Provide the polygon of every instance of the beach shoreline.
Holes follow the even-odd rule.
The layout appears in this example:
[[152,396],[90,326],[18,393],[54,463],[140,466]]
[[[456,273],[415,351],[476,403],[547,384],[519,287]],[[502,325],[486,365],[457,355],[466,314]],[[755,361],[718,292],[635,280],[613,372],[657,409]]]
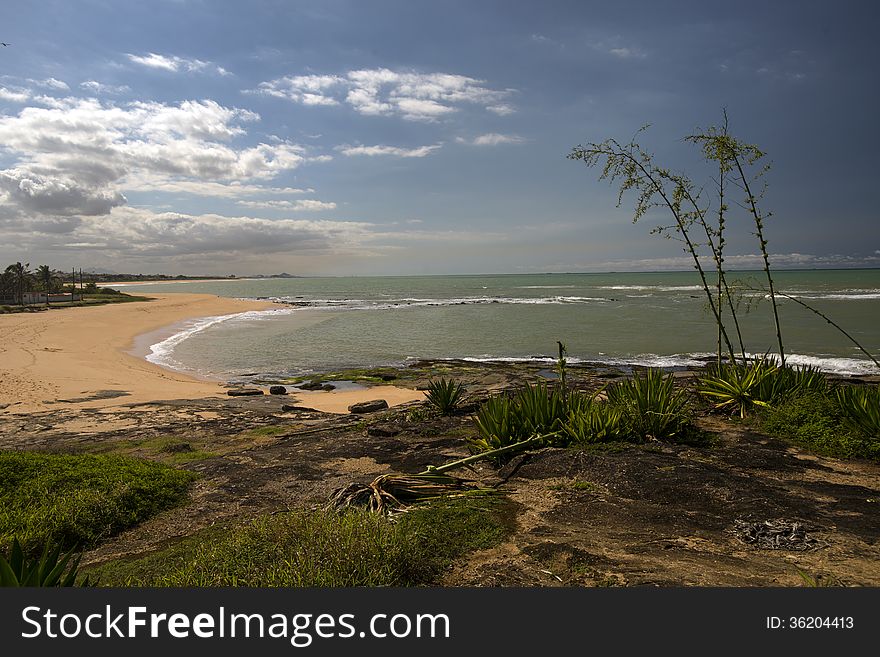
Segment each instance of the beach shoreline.
[[[0,347],[0,412],[19,414],[62,409],[97,409],[162,401],[226,397],[225,381],[212,381],[149,362],[144,357],[149,351],[147,336],[171,335],[182,323],[196,319],[267,310],[278,307],[271,302],[235,299],[206,294],[169,293],[152,295],[152,301],[50,310],[45,312],[0,315],[0,332],[4,337]],[[367,390],[339,393],[302,393],[300,401],[329,412],[345,413],[349,404],[377,396]],[[421,393],[389,387],[382,395],[392,405],[421,398]]]

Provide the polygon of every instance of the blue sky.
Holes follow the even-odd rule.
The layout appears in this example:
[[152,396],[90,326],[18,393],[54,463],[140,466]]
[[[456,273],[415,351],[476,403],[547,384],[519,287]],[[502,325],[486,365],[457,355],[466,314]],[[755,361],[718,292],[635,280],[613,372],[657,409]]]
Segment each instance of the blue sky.
[[[767,150],[773,165],[764,206],[775,213],[767,229],[775,262],[782,267],[880,266],[880,234],[873,194],[877,172],[877,10],[868,2],[396,2],[224,2],[165,0],[143,3],[108,0],[22,3],[0,9],[0,120],[0,263],[17,260],[115,271],[185,273],[408,274],[687,269],[678,244],[648,234],[662,213],[632,225],[630,202],[616,209],[616,190],[565,155],[577,144],[613,137],[626,139],[645,122],[653,125],[642,141],[665,164],[711,186],[697,153],[680,139],[696,128],[717,123],[726,107],[734,134]],[[743,223],[740,238],[731,240],[729,262],[742,267],[758,262]]]

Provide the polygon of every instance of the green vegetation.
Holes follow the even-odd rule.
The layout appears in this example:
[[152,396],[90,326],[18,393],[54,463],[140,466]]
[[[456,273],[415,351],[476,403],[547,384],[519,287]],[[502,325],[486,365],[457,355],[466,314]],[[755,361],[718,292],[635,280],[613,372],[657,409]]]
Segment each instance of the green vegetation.
[[581,444],[626,440],[628,436],[628,427],[623,409],[607,403],[595,402],[586,397],[590,401],[570,406],[569,416],[563,428],[566,435],[572,443]]
[[[0,587],[75,587],[81,554],[74,558],[75,548],[62,555],[60,545],[51,550],[47,544],[39,557],[33,557],[25,554],[17,538],[11,546],[9,559],[0,554]],[[79,586],[90,586],[89,577],[84,577]]]
[[570,481],[550,486],[551,490],[566,491],[582,491],[596,494],[605,492],[604,488],[598,484],[588,481],[575,479]]
[[697,386],[698,393],[713,402],[716,410],[724,409],[743,418],[750,412],[759,407],[768,407],[799,395],[812,394],[825,395],[829,389],[827,379],[818,368],[807,366],[801,367],[779,366],[771,359],[764,358],[747,364],[733,363],[708,368],[706,374],[699,379]]
[[297,511],[261,517],[243,525],[210,528],[147,556],[111,562],[90,570],[106,585],[163,586],[310,586],[331,587],[354,586],[405,586],[429,583],[453,560],[472,550],[485,548],[498,543],[509,532],[503,499],[497,496],[465,495],[433,501],[413,508],[393,522],[382,516],[353,508],[342,512],[320,511]]
[[868,439],[880,441],[880,387],[864,387],[844,386],[836,390],[836,398],[843,417],[844,423],[853,431]]
[[[0,272],[0,301],[8,302],[0,306],[0,313],[28,312],[50,308],[64,308],[113,303],[120,303],[152,300],[148,297],[128,295],[113,288],[99,287],[93,280],[84,284],[82,271],[77,285],[76,273],[52,270],[48,265],[40,265],[36,271],[31,271],[29,263],[16,262]],[[68,300],[51,302],[49,297],[60,293],[75,294],[81,299],[73,300],[72,295]],[[72,283],[64,284],[65,275],[69,277]],[[37,293],[38,304],[30,293]]]
[[687,396],[684,390],[675,390],[673,376],[664,377],[661,371],[656,369],[649,369],[643,374],[635,373],[632,379],[618,381],[607,389],[608,404],[622,411],[630,435],[637,440],[641,441],[654,439],[668,441],[677,438],[689,423],[690,415],[687,405]]
[[[564,397],[561,388],[548,388],[545,384],[529,385],[512,397],[500,396],[491,398],[478,409],[475,421],[480,436],[469,441],[474,452],[489,452],[530,440],[529,446],[562,446],[624,440],[635,441],[658,440],[689,440],[691,432],[691,413],[687,401],[687,391],[675,389],[673,376],[664,376],[660,370],[649,369],[644,374],[636,373],[632,378],[616,382],[607,388],[607,402],[574,390]],[[508,451],[503,456],[508,459],[514,452]]]
[[820,454],[842,458],[864,458],[880,460],[880,440],[863,435],[850,428],[847,415],[835,398],[830,395],[813,392],[791,397],[780,403],[762,410],[759,416],[759,426],[769,434],[798,444]]
[[549,388],[542,382],[533,386],[528,385],[513,397],[499,396],[491,398],[479,408],[475,420],[480,436],[470,441],[472,449],[477,452],[484,452],[498,449],[518,443],[535,436],[542,437],[535,446],[565,443],[562,428],[567,416],[565,405],[561,391],[555,388]]
[[442,415],[450,415],[456,410],[463,400],[465,392],[464,387],[461,383],[452,379],[441,378],[430,382],[426,398],[427,403]]
[[65,550],[77,545],[86,547],[182,502],[185,498],[189,484],[197,475],[155,463],[117,456],[91,455],[66,455],[42,453],[0,451],[0,549],[5,549],[18,539],[26,553],[33,554],[51,544]]

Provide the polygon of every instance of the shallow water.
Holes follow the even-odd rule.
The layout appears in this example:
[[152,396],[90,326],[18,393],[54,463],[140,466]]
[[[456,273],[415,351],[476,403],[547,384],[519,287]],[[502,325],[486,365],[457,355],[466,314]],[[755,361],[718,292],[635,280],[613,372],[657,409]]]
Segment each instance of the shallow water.
[[[687,272],[647,273],[270,279],[199,282],[136,286],[137,293],[200,292],[243,298],[267,298],[280,301],[278,310],[196,320],[151,349],[150,361],[208,376],[228,378],[254,372],[283,375],[356,367],[400,364],[419,358],[465,358],[475,360],[552,360],[558,339],[566,343],[570,360],[673,367],[693,364],[716,350],[717,334],[696,274]],[[779,271],[775,277],[778,289],[808,302],[840,324],[873,354],[880,353],[880,270]],[[792,362],[816,364],[828,371],[850,374],[878,373],[872,363],[847,339],[819,317],[788,300],[779,299],[784,341]],[[739,303],[746,351],[757,354],[777,350],[770,306],[761,293],[745,292]],[[743,272],[734,277],[760,285],[760,273]],[[737,343],[732,325],[728,326],[732,342]]]

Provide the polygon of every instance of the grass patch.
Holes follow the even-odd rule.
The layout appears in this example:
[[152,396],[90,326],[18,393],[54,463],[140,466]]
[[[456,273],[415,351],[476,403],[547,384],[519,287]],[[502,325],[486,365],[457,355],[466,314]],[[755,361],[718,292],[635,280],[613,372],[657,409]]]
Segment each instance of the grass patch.
[[145,458],[169,465],[183,465],[196,461],[219,456],[230,449],[226,448],[222,452],[210,447],[205,440],[196,442],[176,436],[165,435],[131,440],[115,440],[92,443],[84,447],[81,451],[94,454],[109,454],[139,458]]
[[476,491],[446,498],[440,498],[426,504],[413,507],[397,521],[398,529],[407,535],[414,537],[420,552],[420,560],[428,575],[433,576],[447,567],[456,559],[472,551],[489,548],[501,542],[513,529],[513,512],[509,502],[498,494]]
[[865,458],[880,461],[880,441],[859,435],[847,427],[838,403],[828,395],[814,393],[792,398],[776,406],[763,410],[759,416],[759,425],[764,431],[773,436],[793,442],[819,454],[841,458]]
[[26,551],[40,550],[46,542],[67,549],[76,545],[86,547],[182,502],[195,474],[146,461],[110,455],[72,455],[0,451],[0,549],[8,548],[16,536]]
[[502,498],[469,495],[436,501],[414,508],[393,523],[379,515],[351,509],[340,513],[328,511],[297,511],[261,517],[242,525],[209,528],[150,555],[127,560],[117,560],[89,570],[105,586],[217,586],[284,587],[407,586],[429,583],[454,559],[472,550],[495,545],[509,531]]
[[567,482],[565,482],[551,486],[551,490],[566,491],[582,491],[599,494],[606,491],[599,485],[589,481],[575,479]]

